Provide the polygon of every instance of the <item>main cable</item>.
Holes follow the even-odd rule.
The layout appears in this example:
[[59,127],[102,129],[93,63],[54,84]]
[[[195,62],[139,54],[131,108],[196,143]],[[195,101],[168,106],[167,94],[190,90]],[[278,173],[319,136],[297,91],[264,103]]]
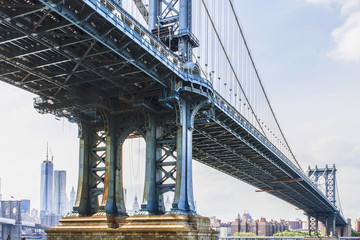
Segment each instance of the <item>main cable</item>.
[[337,195],[340,211],[342,216],[344,216],[341,204],[339,190],[338,192],[339,187],[338,189],[337,179],[335,177],[335,179],[336,191],[335,189],[336,193],[336,197]]
[[203,5],[206,11],[208,17],[214,30],[219,42],[227,60],[234,75],[242,92],[244,95],[244,97],[248,104],[250,108],[252,113],[255,117],[255,118],[259,125],[261,130],[266,137],[266,134],[260,124],[252,107],[249,100],[246,95],[244,90],[240,83],[240,82],[233,66],[230,59],[229,58],[228,54],[225,49],[223,44],[217,31],[211,16],[210,15],[207,7],[204,1],[205,0],[202,0]]
[[239,30],[241,34],[243,41],[249,56],[251,62],[257,77],[258,81],[263,92],[268,105],[271,112],[278,128],[280,132],[280,133],[284,140],[291,155],[301,171],[304,173],[304,172],[297,160],[290,147],[285,137],[276,117],[266,93],[262,83],[256,67],[252,57],[248,46],[244,35],[242,29],[238,20],[238,18],[231,0],[228,0],[229,2],[234,16]]

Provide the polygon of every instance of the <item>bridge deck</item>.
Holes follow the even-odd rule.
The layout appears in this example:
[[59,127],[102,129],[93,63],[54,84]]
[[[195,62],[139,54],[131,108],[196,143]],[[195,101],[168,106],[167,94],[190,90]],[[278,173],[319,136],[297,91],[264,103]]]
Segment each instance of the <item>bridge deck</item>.
[[[288,202],[309,213],[315,213],[323,216],[337,214],[337,225],[345,225],[345,221],[339,212],[300,170],[296,167],[232,108],[215,92],[211,93],[211,85],[198,77],[193,77],[181,70],[182,62],[161,43],[124,11],[114,5],[105,6],[95,0],[74,1],[70,0],[59,1],[33,0],[1,0],[0,13],[0,59],[0,79],[13,85],[47,98],[46,107],[42,111],[66,117],[76,117],[82,120],[88,120],[92,118],[83,111],[90,108],[102,109],[114,113],[130,111],[140,101],[147,101],[147,105],[159,112],[166,111],[166,107],[159,103],[159,96],[166,97],[163,91],[179,80],[198,86],[191,94],[196,95],[203,90],[207,93],[202,95],[209,99],[215,110],[212,115],[206,116],[210,121],[196,123],[194,134],[194,158],[201,162],[248,183]],[[304,181],[270,183],[275,180],[299,178]],[[71,109],[71,114],[63,109]]]
[[[299,169],[282,154],[253,127],[240,115],[233,111],[228,111],[214,98],[214,102],[217,108],[214,114],[210,116],[211,122],[196,124],[193,139],[194,146],[193,155],[198,161],[225,173],[273,195],[291,204],[308,213],[320,216],[319,220],[325,222],[325,216],[339,211],[332,204],[312,183]],[[345,225],[345,219],[339,214],[337,218],[336,225]]]

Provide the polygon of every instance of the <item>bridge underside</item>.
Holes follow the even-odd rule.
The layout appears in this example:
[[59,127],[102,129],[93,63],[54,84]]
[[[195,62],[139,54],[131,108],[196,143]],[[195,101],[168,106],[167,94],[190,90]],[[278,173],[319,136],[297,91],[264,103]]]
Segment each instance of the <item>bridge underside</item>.
[[[193,154],[194,158],[202,163],[225,173],[258,188],[258,191],[267,192],[295,206],[300,210],[302,210],[311,216],[317,216],[319,220],[325,223],[334,217],[332,213],[332,205],[322,199],[320,192],[312,187],[312,183],[306,180],[301,172],[300,173],[292,163],[282,160],[277,153],[265,145],[255,136],[227,116],[222,112],[216,110],[214,115],[209,122],[196,124],[193,139]],[[337,218],[336,224],[342,225],[343,223],[341,218]]]
[[[48,105],[48,109],[59,115],[68,113],[59,110],[70,109],[80,117],[89,118],[82,113],[90,108],[100,109],[112,112],[131,110],[135,103],[146,101],[159,107],[156,101],[152,102],[154,96],[163,95],[163,89],[171,85],[167,81],[170,75],[175,75],[160,58],[160,52],[163,48],[150,39],[154,46],[147,44],[150,49],[146,49],[134,41],[134,34],[142,34],[143,30],[138,28],[134,29],[130,28],[133,24],[130,16],[121,15],[122,19],[129,23],[116,27],[83,1],[64,1],[58,8],[51,9],[41,1],[9,0],[2,0],[0,8],[1,21],[0,26],[0,78],[4,81],[52,101]],[[158,57],[153,57],[157,53]],[[127,30],[128,34],[123,33]]]
[[[147,194],[147,198],[143,200],[142,208],[144,214],[162,213],[161,196],[166,191],[175,191],[173,213],[194,213],[192,194],[191,157],[201,162],[284,200],[325,223],[333,221],[338,225],[347,224],[339,212],[299,169],[292,164],[286,157],[212,89],[210,84],[200,78],[181,70],[182,62],[163,45],[120,8],[116,12],[114,4],[105,6],[96,0],[73,1],[17,0],[0,0],[0,80],[43,97],[35,102],[35,108],[42,113],[48,113],[67,118],[79,124],[81,148],[80,169],[79,191],[77,199],[77,211],[84,215],[99,214],[124,214],[122,186],[118,186],[119,174],[116,170],[121,168],[121,160],[117,155],[118,144],[135,130],[147,140]],[[164,152],[177,160],[165,162],[163,156]],[[102,203],[96,203],[95,199],[101,193],[104,197]],[[165,166],[172,166],[172,170],[164,170]],[[86,176],[92,176],[88,182],[84,180]],[[168,184],[167,179],[175,180]]]

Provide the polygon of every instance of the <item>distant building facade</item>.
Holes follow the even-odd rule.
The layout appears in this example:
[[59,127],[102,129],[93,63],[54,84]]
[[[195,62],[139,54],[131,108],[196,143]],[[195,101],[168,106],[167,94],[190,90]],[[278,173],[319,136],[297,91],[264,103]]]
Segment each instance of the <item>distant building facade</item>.
[[55,226],[59,224],[59,220],[64,216],[54,214],[53,212],[52,214],[48,214],[44,216],[41,220],[41,224],[47,226],[51,226],[49,227]]
[[275,233],[284,231],[289,230],[289,226],[287,222],[281,219],[279,222],[272,220],[267,222],[265,218],[260,218],[260,220],[254,221],[249,213],[245,212],[242,216],[238,215],[235,221],[227,223],[222,223],[220,220],[213,217],[210,219],[211,227],[212,228],[218,231],[221,237],[227,237],[223,236],[226,232],[227,236],[233,235],[238,232],[252,233],[256,235],[263,236],[273,236]]
[[299,219],[298,219],[294,221],[286,221],[289,226],[289,230],[302,230],[304,225],[303,223],[304,222]]
[[360,232],[360,218],[358,219],[356,219],[354,223],[354,231],[356,232]]
[[222,223],[221,220],[220,220],[215,217],[211,217],[210,220],[210,227],[219,232],[219,237],[226,237],[231,235],[231,224],[229,223]]
[[30,213],[30,200],[28,199],[22,199],[20,202],[21,207],[21,211],[25,213]]
[[62,170],[55,170],[54,173],[54,182],[53,209],[53,214],[61,216],[65,216],[68,210],[66,196],[66,171]]

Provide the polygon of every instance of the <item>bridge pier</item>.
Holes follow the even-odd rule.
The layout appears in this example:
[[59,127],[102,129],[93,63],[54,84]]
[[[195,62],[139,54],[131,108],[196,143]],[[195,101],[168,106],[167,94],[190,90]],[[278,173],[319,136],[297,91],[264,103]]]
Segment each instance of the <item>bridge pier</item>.
[[[126,215],[124,200],[122,181],[122,161],[121,156],[116,159],[116,143],[116,123],[114,119],[109,119],[107,132],[103,129],[93,125],[83,122],[79,124],[79,138],[80,142],[79,157],[79,171],[78,190],[74,210],[72,216],[90,216],[94,214],[114,216],[122,216]],[[103,194],[101,205],[99,205],[99,200],[98,196]]]
[[312,236],[312,232],[314,232],[314,236],[319,236],[318,232],[319,230],[318,220],[318,216],[312,216],[308,215],[307,218],[308,216],[308,236]]
[[[86,236],[101,234],[102,239],[108,239],[115,234],[120,239],[160,239],[164,237],[168,239],[188,239],[217,239],[217,233],[210,229],[210,222],[208,218],[198,216],[195,211],[192,176],[192,139],[195,115],[204,103],[200,102],[193,103],[185,97],[174,102],[176,113],[170,116],[161,116],[143,109],[125,116],[106,114],[102,113],[102,119],[101,124],[83,122],[79,123],[80,154],[79,159],[79,184],[76,202],[73,213],[61,220],[61,225],[47,231],[49,240],[62,239],[86,239]],[[128,217],[125,210],[122,176],[122,147],[125,140],[132,132],[137,132],[144,137],[146,144],[146,160],[144,194],[140,212],[135,216]],[[163,192],[174,191],[174,200],[170,212],[164,212]],[[154,233],[159,238],[153,237]]]

